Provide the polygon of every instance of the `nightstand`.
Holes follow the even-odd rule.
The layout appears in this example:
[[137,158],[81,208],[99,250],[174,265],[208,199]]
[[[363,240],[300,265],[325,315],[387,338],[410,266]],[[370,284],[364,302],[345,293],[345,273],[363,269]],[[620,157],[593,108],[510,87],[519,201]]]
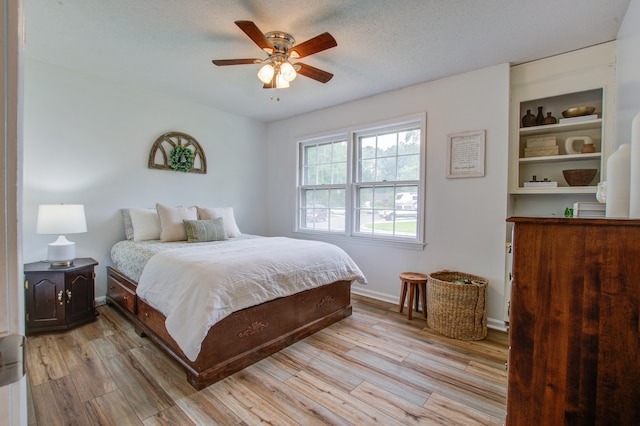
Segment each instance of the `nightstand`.
[[95,320],[95,307],[94,284],[95,276],[94,267],[99,264],[92,258],[76,258],[72,266],[64,267],[53,267],[47,262],[35,262],[24,265],[26,318],[25,326],[27,335],[39,332],[65,330],[75,326]]

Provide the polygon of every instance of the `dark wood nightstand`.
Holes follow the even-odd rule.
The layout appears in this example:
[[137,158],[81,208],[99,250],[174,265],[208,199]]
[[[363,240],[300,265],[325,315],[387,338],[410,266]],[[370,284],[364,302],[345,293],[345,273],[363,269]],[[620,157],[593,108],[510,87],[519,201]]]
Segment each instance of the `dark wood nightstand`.
[[92,258],[79,258],[74,260],[74,265],[66,267],[53,267],[47,262],[35,262],[24,265],[25,287],[26,320],[25,325],[27,335],[39,332],[63,330],[95,320],[95,305],[94,286],[95,276],[94,267],[99,264]]

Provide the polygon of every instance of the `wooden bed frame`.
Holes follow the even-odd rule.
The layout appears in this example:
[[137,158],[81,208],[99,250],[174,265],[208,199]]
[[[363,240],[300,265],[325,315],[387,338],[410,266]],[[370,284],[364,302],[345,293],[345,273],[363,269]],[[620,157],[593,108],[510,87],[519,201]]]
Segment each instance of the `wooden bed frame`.
[[352,311],[350,296],[351,283],[347,281],[340,281],[274,300],[236,312],[217,323],[209,330],[197,359],[193,362],[188,359],[169,335],[164,325],[166,317],[136,296],[136,284],[114,268],[107,266],[107,278],[108,282],[107,303],[121,312],[133,323],[137,333],[149,337],[173,358],[181,364],[186,373],[188,382],[197,389],[201,389],[238,371],[330,325],[350,315]]

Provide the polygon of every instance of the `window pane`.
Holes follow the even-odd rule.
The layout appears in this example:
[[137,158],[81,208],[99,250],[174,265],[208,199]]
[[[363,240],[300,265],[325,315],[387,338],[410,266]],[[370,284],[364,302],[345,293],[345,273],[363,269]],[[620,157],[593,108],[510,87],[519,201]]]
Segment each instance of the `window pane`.
[[358,232],[364,233],[373,234],[375,220],[375,216],[368,210],[361,210],[359,213],[357,226]]
[[311,166],[305,167],[305,170],[304,183],[308,185],[313,185],[317,184],[317,179],[316,177],[317,173],[317,169],[315,165]]
[[346,163],[335,163],[333,169],[333,178],[332,183],[335,184],[346,184],[347,180],[347,167]]
[[359,190],[358,199],[358,208],[365,209],[373,207],[374,203],[373,193],[373,188],[363,188]]
[[397,180],[419,180],[420,168],[420,164],[419,163],[420,159],[419,155],[411,155],[409,156],[403,156],[398,158],[398,173]]
[[320,163],[330,163],[332,158],[332,144],[323,144],[318,146],[318,158],[317,162]]
[[359,163],[361,168],[360,173],[360,182],[371,182],[375,181],[376,165],[376,159],[371,159],[369,160],[364,160]]
[[360,138],[360,158],[364,159],[369,158],[374,158],[376,154],[376,140],[375,136],[373,137],[366,137]]
[[398,147],[398,155],[409,154],[419,154],[420,150],[420,133],[419,128],[415,130],[400,132],[398,135],[399,146]]
[[342,142],[337,142],[333,144],[332,161],[335,163],[342,162],[346,163],[347,159],[347,141],[340,141]]
[[395,156],[397,153],[397,135],[395,132],[389,134],[379,135],[377,143],[377,157],[391,156]]
[[332,166],[333,165],[329,164],[318,165],[318,177],[316,185],[317,184],[322,185],[327,184],[331,184],[332,170]]
[[396,180],[396,157],[391,157],[387,158],[379,158],[376,163],[376,176],[374,180],[378,182],[387,181],[392,181]]
[[310,145],[305,147],[305,164],[316,164],[317,162],[317,149],[316,145]]

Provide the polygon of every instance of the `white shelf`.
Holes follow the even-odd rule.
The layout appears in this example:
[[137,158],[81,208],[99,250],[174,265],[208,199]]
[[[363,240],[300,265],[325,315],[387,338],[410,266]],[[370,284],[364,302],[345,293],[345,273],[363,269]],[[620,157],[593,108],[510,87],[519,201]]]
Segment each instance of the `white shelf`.
[[597,152],[598,153],[580,154],[558,155],[552,156],[532,157],[520,158],[519,161],[520,164],[533,163],[551,163],[569,161],[574,161],[599,160],[601,157],[601,153]]
[[560,132],[589,130],[594,129],[599,129],[602,125],[602,119],[597,119],[588,121],[578,122],[562,123],[556,124],[527,127],[520,128],[520,134],[522,135],[531,136],[549,134]]
[[597,191],[597,186],[567,186],[565,187],[551,187],[529,188],[519,187],[515,190],[510,193],[514,194],[529,194],[533,195],[546,194],[595,194]]

